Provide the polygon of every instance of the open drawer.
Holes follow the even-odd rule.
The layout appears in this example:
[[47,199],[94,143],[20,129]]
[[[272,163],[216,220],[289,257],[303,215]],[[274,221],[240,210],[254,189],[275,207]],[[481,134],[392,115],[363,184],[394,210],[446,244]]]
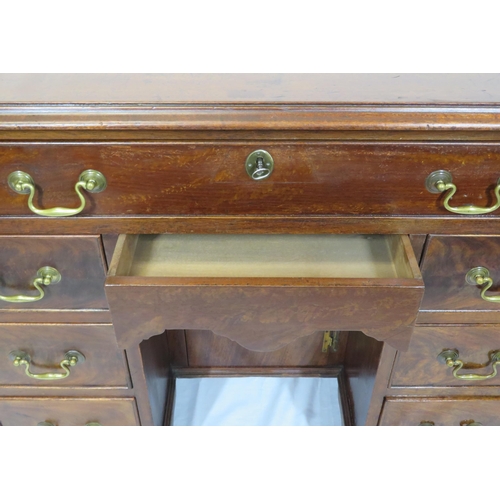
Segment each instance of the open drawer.
[[277,349],[300,337],[322,330],[359,330],[379,340],[386,341],[398,349],[406,350],[423,292],[423,283],[409,239],[407,235],[120,235],[106,282],[106,290],[119,344],[125,348],[168,329],[195,329],[209,330],[232,339],[250,350],[269,351]]

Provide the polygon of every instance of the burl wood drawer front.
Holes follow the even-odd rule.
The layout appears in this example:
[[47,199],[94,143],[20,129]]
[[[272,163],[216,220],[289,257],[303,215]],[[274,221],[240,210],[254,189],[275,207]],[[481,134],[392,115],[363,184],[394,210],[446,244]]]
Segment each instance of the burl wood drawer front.
[[106,284],[106,289],[119,345],[128,346],[169,329],[208,330],[231,339],[248,349],[258,351],[274,351],[301,337],[323,330],[358,330],[406,350],[424,287],[408,236],[315,235],[122,235],[118,241]]
[[[0,328],[0,387],[20,386],[94,388],[129,388],[128,370],[123,351],[118,348],[113,327],[109,325],[78,325],[2,324]],[[84,355],[85,360],[67,368],[71,373],[64,378],[57,378],[66,373],[60,364],[65,358],[66,353],[75,350]],[[12,353],[18,351],[26,353],[30,356],[29,366],[23,363],[18,366],[14,366]],[[49,379],[42,374],[55,374],[56,378]],[[29,372],[39,378],[33,378],[26,373],[27,367]]]
[[12,398],[0,398],[0,426],[32,426],[41,425],[74,426],[96,425],[111,426],[133,426],[139,424],[135,399],[130,398]]
[[[417,323],[500,323],[500,236],[432,236],[429,240],[423,260],[422,270],[425,286],[425,291]],[[479,266],[487,268],[493,281],[493,285],[486,295],[499,301],[495,302],[484,300],[481,296],[482,287],[476,284],[471,284],[466,281],[467,272]]]
[[[415,327],[408,352],[398,352],[395,363],[391,380],[391,387],[463,387],[483,385],[488,386],[500,386],[500,374],[487,378],[457,378],[454,374],[454,369],[458,368],[455,373],[458,377],[476,375],[483,377],[494,374],[497,369],[491,354],[500,350],[500,331],[497,325],[492,326],[479,326]],[[458,354],[457,359],[464,362],[463,367],[453,366],[448,366],[443,362],[447,360],[444,355],[439,359],[440,354],[447,350],[455,350]]]
[[[55,236],[51,237],[35,236],[0,236],[0,310],[49,310],[103,310],[108,308],[104,290],[106,271],[101,242],[99,236]],[[34,285],[38,270],[47,266],[54,268],[60,273],[60,281],[49,285],[41,284],[44,294],[42,299],[34,301],[10,302],[20,295],[30,298],[36,298],[41,295]]]
[[[480,206],[488,206],[489,194],[496,184],[500,166],[500,146],[496,144],[444,144],[304,142],[247,142],[242,143],[229,142],[195,143],[122,143],[60,144],[55,143],[3,144],[0,149],[0,215],[32,215],[27,206],[27,196],[18,194],[8,187],[7,178],[11,172],[20,170],[30,175],[36,184],[36,207],[42,209],[57,207],[75,208],[79,204],[74,188],[81,172],[91,168],[100,172],[107,178],[107,190],[96,194],[83,193],[88,204],[80,215],[266,215],[315,215],[328,214],[351,215],[452,215],[443,206],[443,195],[429,193],[425,186],[427,175],[444,168],[450,172],[458,188],[453,200],[454,206],[473,202]],[[256,182],[246,173],[246,157],[256,150],[266,150],[274,158],[274,170],[268,178]]]
[[436,398],[420,399],[415,398],[395,399],[386,399],[384,404],[379,424],[383,426],[412,426],[425,425],[448,426],[473,425],[496,426],[500,425],[500,398],[477,398],[443,399]]

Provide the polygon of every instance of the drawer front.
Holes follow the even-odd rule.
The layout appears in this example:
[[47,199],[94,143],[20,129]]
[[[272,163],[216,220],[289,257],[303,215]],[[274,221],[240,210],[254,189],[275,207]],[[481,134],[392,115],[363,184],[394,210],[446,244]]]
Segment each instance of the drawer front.
[[[30,175],[36,184],[36,208],[77,207],[79,203],[74,187],[81,173],[88,169],[99,170],[107,179],[107,188],[101,193],[83,193],[87,203],[80,215],[266,215],[315,215],[328,214],[351,215],[450,215],[443,205],[443,195],[429,193],[425,186],[426,178],[434,171],[444,169],[450,171],[458,188],[453,200],[454,205],[470,204],[474,199],[479,206],[486,206],[487,191],[496,185],[500,163],[500,146],[493,144],[445,144],[280,142],[245,142],[182,143],[63,144],[3,144],[0,150],[0,177],[2,184],[0,200],[0,215],[32,215],[27,205],[27,195],[18,194],[8,187],[7,178],[11,172],[20,170]],[[274,171],[267,179],[255,181],[246,173],[246,159],[252,152],[263,149],[268,151],[274,159]]]
[[[113,327],[109,325],[11,325],[5,324],[0,326],[0,387],[8,387],[17,386],[36,387],[115,388],[129,388],[128,370],[123,351],[118,348]],[[56,378],[67,373],[60,365],[69,351],[77,351],[84,355],[85,360],[79,360],[75,366],[65,366],[70,373],[64,378]],[[29,366],[24,362],[14,366],[14,359],[22,356],[11,355],[14,351],[29,354]],[[58,374],[53,378],[32,378],[26,372],[26,368],[35,376],[43,374]]]
[[[498,258],[500,254],[500,237],[496,236],[487,237],[461,236],[432,236],[429,240],[423,261],[422,270],[425,286],[425,291],[418,322],[442,323],[500,323],[500,262]],[[491,302],[481,298],[481,285],[469,284],[466,280],[467,272],[479,266],[487,268],[493,280],[493,286],[486,296],[498,298],[499,302]]]
[[440,399],[436,398],[422,399],[392,399],[386,399],[384,404],[379,424],[385,426],[408,426],[429,425],[444,426],[475,425],[496,426],[500,425],[500,398]]
[[248,349],[258,351],[273,351],[314,332],[328,330],[360,330],[380,340],[385,340],[399,348],[406,349],[423,291],[423,286],[410,242],[406,236],[264,235],[183,235],[134,236],[120,236],[111,265],[106,287],[119,345],[124,347],[168,329],[208,330],[229,338]]
[[82,398],[0,398],[0,426],[34,426],[38,425],[75,426],[95,425],[112,426],[128,426],[139,425],[136,404],[134,398],[98,399],[90,398],[86,399]]
[[[106,270],[100,237],[96,236],[56,236],[52,237],[36,236],[18,236],[12,237],[0,236],[0,294],[3,298],[0,302],[0,310],[60,310],[100,310],[108,309],[104,288]],[[44,294],[43,299],[27,302],[10,302],[15,296],[40,297],[40,292],[35,288],[34,281],[39,270],[48,266],[54,268],[60,273],[61,278],[59,282],[48,285],[41,284]]]
[[[481,326],[415,327],[408,352],[398,352],[395,363],[391,380],[392,387],[458,387],[481,386],[500,386],[500,374],[486,379],[465,379],[454,376],[454,368],[460,368],[455,372],[457,376],[476,374],[483,377],[494,373],[496,368],[492,359],[492,353],[500,349],[500,330],[496,326]],[[464,362],[463,369],[457,365],[449,367],[444,363],[446,356],[438,357],[446,350],[455,350],[458,354],[457,359]]]

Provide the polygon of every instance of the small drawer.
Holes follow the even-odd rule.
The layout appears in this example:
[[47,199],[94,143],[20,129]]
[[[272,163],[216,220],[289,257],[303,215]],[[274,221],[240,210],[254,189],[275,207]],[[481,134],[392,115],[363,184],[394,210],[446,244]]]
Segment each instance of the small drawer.
[[[495,326],[481,326],[415,327],[408,352],[398,352],[396,359],[391,380],[391,387],[455,387],[484,386],[500,386],[500,373],[495,375],[497,368],[500,363],[500,355],[496,358],[494,352],[500,352],[500,333],[496,324]],[[446,364],[447,358],[455,362],[451,367]],[[459,367],[459,362],[463,362],[463,367]]]
[[134,398],[95,399],[91,398],[24,398],[20,397],[12,398],[0,397],[0,426],[35,426],[39,425],[72,426],[98,425],[109,426],[130,426],[139,425],[137,410]]
[[[38,236],[0,236],[0,260],[2,264],[0,271],[0,319],[10,311],[35,310],[71,311],[106,310],[108,306],[104,291],[106,269],[100,237],[96,236],[56,236],[52,237]],[[45,269],[49,267],[55,269],[59,274],[59,279]],[[50,281],[43,283],[43,276],[48,276]],[[40,287],[41,291],[37,289],[36,284]],[[24,321],[20,316],[18,321]]]
[[[423,260],[422,273],[425,285],[425,291],[417,323],[500,323],[500,261],[498,257],[500,253],[500,236],[432,236],[428,243]],[[488,269],[493,283],[491,289],[485,293],[486,299],[480,297],[483,287],[467,277],[470,270],[480,267]]]
[[[458,189],[452,200],[454,206],[472,202],[485,207],[493,205],[485,201],[497,183],[500,160],[500,146],[496,144],[463,144],[352,142],[304,141],[258,142],[247,141],[120,143],[35,143],[31,144],[3,143],[0,148],[0,215],[27,216],[33,213],[28,206],[28,195],[16,192],[9,187],[7,180],[12,172],[21,171],[31,176],[36,186],[35,208],[78,207],[80,202],[75,191],[75,185],[83,172],[89,169],[100,171],[107,181],[106,190],[97,193],[81,191],[86,203],[78,217],[124,215],[232,215],[236,216],[287,215],[448,215],[462,217],[447,210],[444,205],[445,193],[429,192],[425,182],[431,173],[442,170],[449,171]],[[254,151],[266,150],[273,157],[274,169],[269,177],[255,180],[247,173],[248,158]]]
[[128,346],[169,329],[208,330],[226,337],[251,350],[271,351],[318,330],[357,330],[401,348],[406,349],[423,291],[423,284],[408,236],[313,235],[121,235],[117,245],[107,280],[106,289],[119,345]]
[[[0,387],[33,387],[116,388],[129,388],[128,370],[123,351],[118,348],[112,325],[42,325],[38,324],[20,325],[2,324],[0,328]],[[76,364],[67,359],[67,352],[78,351],[84,358],[76,356]]]
[[430,398],[426,399],[408,398],[387,398],[384,403],[379,425],[386,426],[417,426],[421,425],[440,426],[462,426],[473,425],[496,426],[500,425],[500,398],[464,398],[448,399]]

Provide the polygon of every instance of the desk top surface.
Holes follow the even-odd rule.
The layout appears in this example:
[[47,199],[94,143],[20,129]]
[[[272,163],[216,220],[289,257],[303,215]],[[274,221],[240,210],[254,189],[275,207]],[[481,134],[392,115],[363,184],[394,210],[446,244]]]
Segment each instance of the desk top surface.
[[168,105],[175,104],[274,104],[375,104],[408,105],[451,105],[456,104],[491,105],[500,103],[500,74],[402,74],[0,74],[0,104],[148,104]]

